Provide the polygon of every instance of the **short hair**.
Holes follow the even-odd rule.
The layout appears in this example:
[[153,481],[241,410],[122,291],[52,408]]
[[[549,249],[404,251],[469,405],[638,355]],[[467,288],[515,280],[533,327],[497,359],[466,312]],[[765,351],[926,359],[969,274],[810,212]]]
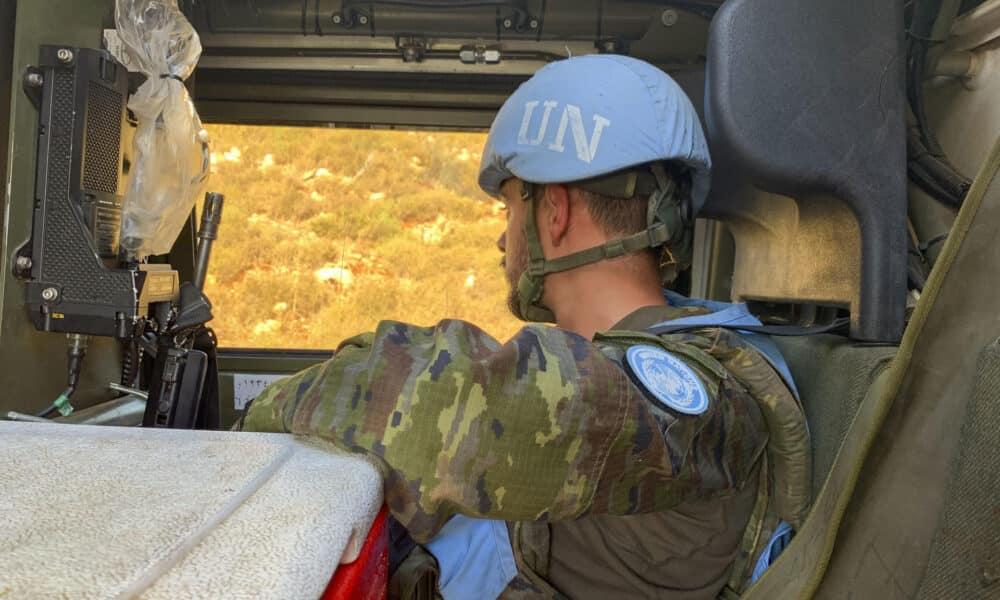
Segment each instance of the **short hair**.
[[600,194],[587,190],[576,188],[584,199],[591,217],[604,233],[610,237],[630,235],[645,230],[647,226],[648,197],[621,198]]
[[[624,198],[601,194],[577,187],[574,187],[584,199],[592,219],[608,237],[625,237],[645,230],[648,226],[648,196],[637,196],[630,198]],[[674,251],[676,241],[657,248],[648,249],[643,252],[655,258],[659,264],[661,282],[665,285],[671,284],[686,265],[677,264]],[[676,184],[676,193],[681,197],[690,197],[692,182],[691,173],[683,164],[669,161],[666,165],[668,174]]]
[[[623,198],[601,194],[575,186],[571,183],[565,185],[580,194],[585,201],[589,214],[605,235],[612,237],[627,236],[641,231],[647,228],[648,197]],[[544,195],[545,185],[533,185],[532,192],[536,201],[540,201]]]
[[[648,196],[635,196],[631,198],[624,198],[601,194],[583,188],[575,187],[585,199],[590,215],[607,236],[626,236],[645,230],[648,226]],[[675,193],[681,196],[689,196],[691,191],[691,172],[685,165],[676,161],[669,161],[664,164],[668,176],[675,182],[676,188]]]

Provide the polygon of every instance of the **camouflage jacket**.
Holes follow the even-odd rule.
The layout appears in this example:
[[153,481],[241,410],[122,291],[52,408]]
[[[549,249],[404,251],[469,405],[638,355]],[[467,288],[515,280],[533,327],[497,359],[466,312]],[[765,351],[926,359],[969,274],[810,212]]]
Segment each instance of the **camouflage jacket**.
[[599,513],[621,515],[668,510],[685,500],[732,494],[746,483],[767,443],[767,427],[752,396],[708,354],[687,344],[663,342],[698,374],[709,393],[710,407],[700,415],[682,415],[662,408],[635,385],[619,361],[621,350],[555,327],[529,324],[503,345],[472,324],[447,319],[430,328],[389,321],[380,323],[376,331],[343,341],[333,358],[270,386],[253,403],[244,418],[244,429],[314,435],[372,458],[384,472],[386,505],[417,542],[427,542],[456,512],[473,517],[513,521],[568,520]]

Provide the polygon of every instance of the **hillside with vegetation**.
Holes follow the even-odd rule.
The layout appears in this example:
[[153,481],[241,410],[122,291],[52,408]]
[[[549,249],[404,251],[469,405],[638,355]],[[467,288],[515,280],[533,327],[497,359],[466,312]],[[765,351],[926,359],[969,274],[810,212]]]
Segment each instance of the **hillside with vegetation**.
[[334,348],[342,339],[373,328],[379,320],[391,319],[429,326],[446,317],[469,320],[504,341],[520,326],[506,310],[506,286],[495,241],[505,226],[501,205],[478,190],[475,179],[485,134],[217,125],[208,128],[213,141],[211,190],[224,192],[226,200],[219,240],[214,248],[206,292],[215,305],[213,326],[223,347]]

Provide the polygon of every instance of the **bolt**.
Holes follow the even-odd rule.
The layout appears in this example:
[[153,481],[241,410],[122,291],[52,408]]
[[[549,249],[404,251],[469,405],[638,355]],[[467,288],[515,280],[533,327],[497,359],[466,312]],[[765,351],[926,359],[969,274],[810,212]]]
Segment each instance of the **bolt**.
[[369,21],[369,20],[368,16],[364,15],[360,15],[359,18],[359,23],[362,25],[367,25]]
[[505,29],[511,29],[513,25],[513,22],[511,18],[505,18],[503,21],[503,25]]
[[53,287],[49,287],[42,290],[41,295],[42,299],[46,301],[53,301],[58,297],[59,293],[57,289]]
[[674,25],[678,22],[679,16],[676,10],[672,9],[668,9],[663,11],[661,15],[661,20],[662,24],[666,27],[670,27]]
[[41,87],[44,82],[43,76],[39,73],[31,72],[33,73],[28,73],[25,79],[26,83],[29,87]]
[[342,16],[339,14],[335,14],[332,16],[332,20],[334,24],[341,24],[342,20]]
[[618,49],[618,45],[616,41],[612,40],[608,40],[600,43],[600,48],[602,53],[612,54],[617,53]]
[[32,266],[32,262],[30,258],[25,256],[18,256],[15,261],[15,265],[18,270],[25,271],[29,270]]
[[73,52],[71,50],[63,48],[58,50],[56,55],[58,60],[63,63],[69,63],[73,60],[74,56]]
[[539,21],[536,19],[531,19],[529,23],[530,28],[533,29],[537,29],[539,25]]
[[403,48],[403,58],[404,62],[415,62],[419,61],[420,57],[420,52],[416,47],[412,46],[407,46]]
[[485,49],[482,55],[484,63],[492,64],[499,63],[501,59],[501,53],[499,49]]

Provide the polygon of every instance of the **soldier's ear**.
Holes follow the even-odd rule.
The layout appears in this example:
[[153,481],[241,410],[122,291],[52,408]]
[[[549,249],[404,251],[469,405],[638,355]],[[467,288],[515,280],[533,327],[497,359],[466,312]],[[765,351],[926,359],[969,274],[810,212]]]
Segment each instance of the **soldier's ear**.
[[543,209],[543,218],[547,230],[546,233],[552,246],[557,248],[564,240],[568,230],[571,214],[571,201],[569,189],[563,184],[550,184],[545,186],[542,203]]

